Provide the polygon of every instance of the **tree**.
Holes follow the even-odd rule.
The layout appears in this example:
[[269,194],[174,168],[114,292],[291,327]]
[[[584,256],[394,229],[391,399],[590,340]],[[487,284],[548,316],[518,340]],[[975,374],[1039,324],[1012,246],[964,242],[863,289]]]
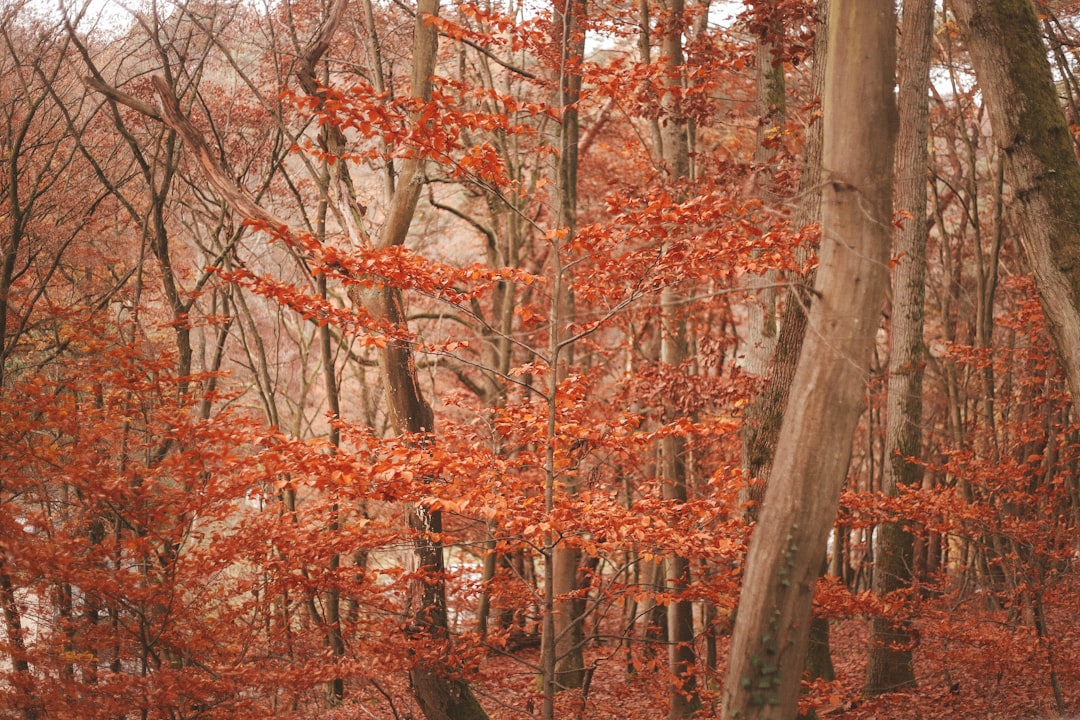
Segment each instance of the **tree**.
[[[806,335],[808,313],[814,297],[812,291],[816,269],[809,261],[813,249],[805,245],[798,250],[801,267],[793,276],[795,281],[789,291],[770,364],[770,371],[760,392],[748,409],[743,427],[742,464],[753,485],[744,493],[752,504],[748,511],[756,518],[765,487],[771,474],[783,415],[790,394],[792,381]],[[821,196],[819,190],[822,174],[821,159],[823,132],[821,119],[813,117],[806,135],[797,195],[797,204],[791,220],[794,229],[816,227],[820,221]],[[823,92],[827,56],[829,0],[818,0],[814,6],[814,25],[813,65],[811,81],[812,106],[816,107]],[[815,615],[812,621],[807,667],[814,678],[835,679],[829,644],[829,620]],[[759,82],[763,79],[759,68]]]
[[[553,170],[554,190],[549,211],[552,218],[550,257],[551,298],[549,308],[549,334],[547,346],[547,428],[545,464],[545,509],[550,514],[555,508],[556,494],[575,494],[577,483],[575,477],[557,472],[555,460],[555,446],[558,429],[559,387],[566,379],[573,363],[575,346],[570,329],[576,319],[571,270],[564,263],[564,246],[575,239],[578,223],[578,188],[581,86],[588,5],[584,0],[553,0],[551,8],[552,84],[554,88],[554,108],[558,121],[555,133],[557,156]],[[541,658],[544,693],[543,718],[554,718],[553,693],[562,689],[583,687],[586,681],[584,654],[584,604],[578,595],[580,588],[579,570],[582,558],[581,548],[562,541],[552,532],[544,543],[544,611]]]
[[[892,255],[897,259],[893,274],[887,410],[882,491],[887,496],[897,496],[899,486],[918,487],[921,483],[922,384],[925,361],[923,341],[926,269],[928,128],[929,103],[928,92],[934,10],[934,2],[909,0],[903,6],[899,69],[900,91],[898,101],[900,118],[895,169],[895,205],[908,211],[912,217],[896,230]],[[873,618],[866,693],[875,694],[916,685],[911,650],[912,637],[902,620],[886,617]],[[892,522],[877,527],[873,589],[882,596],[910,586],[914,561],[914,535],[901,522]]]
[[[690,183],[690,153],[687,121],[682,109],[685,63],[682,39],[685,29],[685,3],[675,0],[668,5],[662,26],[660,50],[663,67],[664,93],[660,100],[662,110],[661,145],[657,150],[664,163],[664,169],[678,193],[682,196],[679,186]],[[677,554],[670,554],[665,561],[666,588],[673,596],[667,607],[667,640],[669,644],[669,669],[673,678],[669,718],[687,718],[700,709],[701,702],[697,689],[695,638],[692,601],[685,596],[690,584],[691,560]],[[683,372],[689,356],[686,315],[682,308],[685,293],[674,284],[661,290],[660,359],[668,372]],[[663,499],[679,504],[688,501],[688,459],[686,438],[673,435],[660,440],[659,457]],[[678,412],[678,404],[672,401],[665,410],[665,421],[672,422]]]
[[891,172],[897,115],[892,92],[894,81],[895,18],[891,2],[835,2],[831,5],[829,50],[824,101],[825,137],[822,164],[826,174],[822,218],[823,235],[816,289],[818,296],[808,320],[812,332],[803,348],[778,443],[772,479],[767,487],[760,521],[750,546],[725,682],[722,714],[723,718],[794,717],[806,652],[812,596],[850,456],[852,434],[859,417],[869,358],[878,327],[885,286],[891,222]]
[[1051,334],[1069,378],[1076,413],[1080,409],[1080,345],[1080,238],[1077,234],[1080,205],[1080,162],[1076,159],[1071,132],[1061,107],[1033,4],[1024,0],[994,0],[984,3],[956,0],[952,6],[963,32],[977,78],[984,93],[995,140],[1005,156],[1005,176],[1015,192],[1018,215],[1023,218],[1021,238],[1049,324]]

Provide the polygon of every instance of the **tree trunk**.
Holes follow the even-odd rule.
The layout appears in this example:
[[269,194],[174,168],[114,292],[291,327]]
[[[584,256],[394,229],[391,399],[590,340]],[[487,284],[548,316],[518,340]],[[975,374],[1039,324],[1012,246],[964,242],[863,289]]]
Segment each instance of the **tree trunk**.
[[879,324],[886,285],[891,221],[891,176],[897,116],[893,92],[895,80],[895,17],[892,0],[834,0],[830,17],[830,51],[826,70],[823,227],[816,300],[808,320],[814,331],[809,333],[799,362],[778,443],[773,475],[766,490],[759,526],[751,542],[724,687],[722,718],[794,718],[808,643],[812,597],[851,454],[852,439],[863,404],[868,365]]
[[[790,395],[791,386],[806,334],[808,312],[814,298],[811,289],[817,273],[811,269],[803,276],[796,278],[791,288],[771,361],[771,370],[760,393],[748,409],[743,435],[743,470],[755,482],[742,494],[748,516],[756,520],[767,481],[771,474],[783,413]],[[807,131],[798,192],[799,201],[792,217],[792,228],[799,229],[820,222],[820,204],[821,155],[823,142],[822,121],[812,122]],[[811,638],[807,660],[807,670],[813,678],[835,679],[829,643],[829,619],[814,617],[811,622]],[[829,0],[818,0],[815,8],[816,28],[811,88],[815,96],[823,95],[825,71],[827,65]]]
[[1075,154],[1070,130],[1059,100],[1033,4],[1028,0],[952,0],[952,7],[964,36],[991,121],[994,140],[1005,155],[1005,176],[1014,191],[1013,211],[1018,215],[1021,241],[1033,274],[1052,337],[1068,378],[1074,412],[1080,415],[1080,165]]
[[[758,127],[754,158],[754,170],[757,174],[756,181],[761,200],[767,209],[774,210],[781,202],[773,177],[778,138],[782,138],[786,119],[786,65],[775,56],[778,49],[774,38],[767,35],[784,33],[781,24],[774,20],[756,41],[756,69]],[[749,273],[747,279],[747,334],[744,366],[747,372],[759,377],[766,376],[777,342],[777,292],[775,287],[777,271],[770,269],[760,273]],[[760,494],[752,500],[760,503]]]
[[[928,94],[934,8],[934,0],[904,0],[899,67],[899,108],[901,120],[897,143],[895,204],[912,215],[895,234],[893,292],[882,494],[896,497],[899,486],[918,487],[922,479],[922,467],[909,459],[920,457],[921,449],[923,367],[925,363],[923,336],[926,267],[928,130],[929,107]],[[865,694],[874,695],[916,685],[912,658],[910,629],[905,622],[886,617],[875,617],[872,622],[871,642]],[[882,595],[910,586],[914,561],[914,537],[901,522],[878,526],[873,579],[873,591]]]
[[14,673],[12,690],[17,696],[21,696],[23,720],[35,720],[41,715],[38,708],[39,702],[34,696],[33,690],[35,683],[27,657],[25,638],[25,630],[22,623],[22,614],[16,599],[14,587],[7,569],[5,559],[0,555],[0,603],[3,607],[5,637],[9,650],[7,659]]
[[[686,558],[673,554],[665,558],[666,590],[671,596],[667,605],[668,668],[673,678],[669,699],[669,719],[690,717],[702,707],[697,688],[694,622],[692,601],[681,597],[690,583],[690,565]],[[683,184],[690,179],[690,158],[687,122],[676,100],[682,90],[684,57],[682,39],[685,28],[683,0],[671,0],[661,40],[661,61],[666,67],[663,76],[666,90],[660,98],[665,121],[661,129],[661,150],[670,181]],[[682,310],[683,294],[676,286],[668,286],[661,291],[661,361],[668,372],[681,372],[688,355],[686,321]],[[688,496],[685,438],[671,435],[660,440],[660,465],[663,499],[676,504],[686,503]],[[672,406],[665,410],[665,420],[672,421],[678,409]]]
[[[747,489],[742,499],[750,504],[747,509],[748,515],[756,519],[765,486],[771,473],[783,413],[789,397],[792,381],[805,338],[808,312],[813,296],[810,287],[814,282],[816,274],[812,269],[805,277],[796,277],[791,288],[770,362],[771,370],[761,391],[748,409],[742,440],[742,467],[748,477],[755,479],[756,484]],[[821,153],[823,140],[821,121],[816,121],[808,128],[798,191],[799,200],[792,218],[792,227],[798,230],[820,222]],[[823,94],[824,73],[827,63],[829,1],[818,0],[816,7],[816,31],[811,89],[815,95]]]
[[[414,553],[417,566],[417,579],[409,589],[414,603],[410,630],[445,639],[449,635],[446,603],[443,549],[439,539],[442,529],[441,513],[417,504],[409,510],[409,526],[415,532]],[[379,364],[391,424],[397,433],[434,433],[434,415],[421,390],[411,345],[401,340],[390,340],[382,351]],[[428,720],[486,720],[487,716],[475,698],[468,684],[442,660],[423,659],[417,662],[410,674],[414,696]],[[420,197],[423,176],[420,159],[411,158],[403,162],[378,244],[381,249],[404,243]],[[439,0],[420,0],[417,7],[414,35],[412,94],[418,100],[429,102],[437,48],[437,31],[430,19],[438,14]],[[401,290],[389,286],[362,294],[363,303],[374,319],[387,321],[398,327],[407,327]]]
[[[545,505],[548,513],[553,511],[557,482],[563,482],[563,492],[573,495],[577,490],[574,478],[556,478],[552,445],[557,430],[556,411],[557,386],[573,359],[573,343],[565,337],[565,329],[573,322],[574,302],[568,270],[560,261],[561,245],[573,238],[576,231],[578,153],[580,131],[578,111],[582,83],[580,62],[584,55],[586,0],[556,0],[553,9],[552,40],[559,53],[560,60],[556,82],[556,108],[562,118],[557,128],[559,155],[555,173],[555,228],[565,232],[565,239],[554,238],[552,250],[552,290],[549,350],[552,365],[548,388],[548,451],[546,472]],[[580,548],[569,547],[550,538],[545,547],[545,612],[542,642],[542,669],[545,695],[543,717],[554,717],[553,693],[563,689],[584,687],[586,674],[584,660],[583,604],[573,596],[578,589],[578,568],[582,556]]]

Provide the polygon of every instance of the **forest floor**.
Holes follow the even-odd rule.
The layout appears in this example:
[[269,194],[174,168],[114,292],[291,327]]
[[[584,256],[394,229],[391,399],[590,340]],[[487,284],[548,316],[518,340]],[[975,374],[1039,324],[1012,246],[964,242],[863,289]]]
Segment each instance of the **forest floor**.
[[[1047,639],[1040,639],[1032,626],[1011,622],[1008,611],[987,609],[977,596],[968,603],[953,607],[928,605],[916,624],[919,639],[915,651],[917,688],[870,698],[862,697],[868,653],[869,620],[857,617],[832,622],[831,647],[837,682],[817,687],[803,707],[815,707],[819,718],[854,720],[1028,720],[1060,717],[1053,691],[1051,666],[1056,674],[1066,717],[1080,717],[1080,574],[1074,571],[1045,594]],[[559,695],[556,717],[589,720],[659,720],[667,716],[667,682],[662,672],[646,669],[628,675],[622,649],[593,647],[586,661],[597,663],[583,709],[581,691],[565,692]],[[508,658],[488,662],[483,671],[486,681],[478,686],[482,702],[493,720],[521,720],[540,716],[541,699],[537,693],[523,698],[522,687],[530,687],[531,670]],[[718,717],[719,697],[717,682],[710,682],[701,717]],[[719,657],[726,656],[726,642],[719,647]]]
[[[917,688],[870,698],[863,696],[870,622],[864,617],[833,620],[830,640],[837,681],[818,684],[804,697],[803,710],[814,709],[821,720],[1039,720],[1062,717],[1080,718],[1080,572],[1075,567],[1045,592],[1046,638],[1040,638],[1031,623],[1023,623],[1025,607],[1012,614],[1006,609],[988,607],[985,597],[973,593],[964,604],[937,599],[925,602],[915,623],[918,639],[914,650]],[[627,672],[626,651],[614,645],[589,647],[585,663],[595,668],[586,691],[566,691],[558,695],[555,717],[564,720],[663,720],[667,716],[669,678],[663,670],[667,654],[661,651],[651,662],[640,662],[635,672]],[[538,649],[485,659],[471,685],[492,720],[527,720],[541,717],[542,701],[535,675]],[[381,689],[399,699],[393,712],[385,704],[386,695],[355,699],[336,711],[320,715],[320,720],[350,720],[362,718],[404,720],[424,717],[407,699],[409,692],[404,677]],[[718,718],[721,665],[703,688],[702,718]],[[1059,712],[1053,687],[1055,675],[1065,713]],[[718,657],[727,655],[727,638],[718,641]]]

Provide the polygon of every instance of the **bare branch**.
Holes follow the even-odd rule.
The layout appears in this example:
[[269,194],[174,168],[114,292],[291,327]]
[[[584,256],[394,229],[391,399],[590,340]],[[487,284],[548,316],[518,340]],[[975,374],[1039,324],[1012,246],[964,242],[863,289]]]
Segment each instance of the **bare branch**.
[[332,38],[345,15],[349,0],[336,0],[326,20],[315,39],[303,52],[300,58],[301,66],[297,73],[298,79],[304,89],[309,95],[318,96],[319,90],[316,80],[315,67],[329,48]]
[[287,227],[287,223],[279,219],[256,203],[253,199],[234,182],[228,172],[221,164],[198,130],[183,113],[173,92],[163,77],[156,75],[150,79],[161,102],[161,112],[157,117],[180,136],[196,157],[208,181],[222,196],[228,203],[244,217],[262,224],[273,230],[280,230]]
[[87,87],[100,93],[120,104],[124,105],[152,119],[163,120],[157,108],[134,97],[126,94],[111,86],[99,77],[88,77],[83,77],[83,82]]

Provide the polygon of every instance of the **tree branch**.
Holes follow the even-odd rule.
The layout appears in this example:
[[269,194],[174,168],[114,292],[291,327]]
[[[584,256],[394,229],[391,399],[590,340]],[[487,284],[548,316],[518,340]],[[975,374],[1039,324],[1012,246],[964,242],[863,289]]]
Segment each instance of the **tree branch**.
[[150,79],[161,103],[161,113],[153,115],[178,134],[196,157],[208,181],[237,212],[249,219],[261,224],[274,231],[283,231],[289,225],[273,215],[258,204],[234,182],[227,170],[222,166],[198,130],[183,113],[173,92],[162,76],[155,75]]
[[151,105],[124,93],[108,84],[101,77],[83,77],[83,83],[89,88],[101,93],[107,97],[146,116],[160,121],[164,120],[158,110]]

